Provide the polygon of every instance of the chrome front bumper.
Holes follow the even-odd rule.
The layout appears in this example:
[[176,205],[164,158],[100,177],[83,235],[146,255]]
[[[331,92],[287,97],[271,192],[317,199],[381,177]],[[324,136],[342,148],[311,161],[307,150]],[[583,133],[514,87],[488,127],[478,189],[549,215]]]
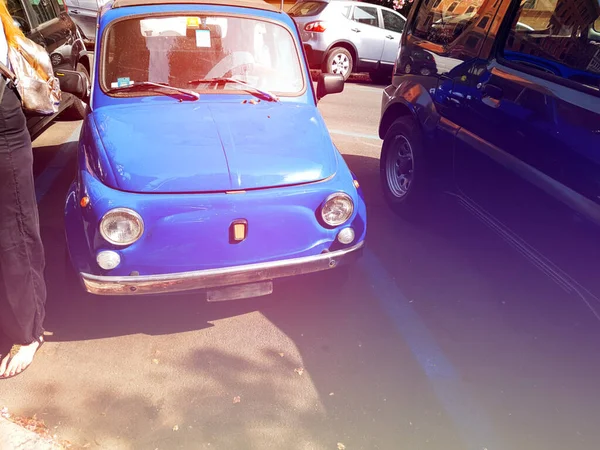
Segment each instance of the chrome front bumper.
[[84,273],[80,274],[85,289],[92,294],[101,295],[130,295],[157,294],[233,286],[271,280],[279,278],[305,274],[332,269],[349,259],[357,257],[364,244],[364,240],[353,247],[317,255],[276,261],[213,269],[168,274],[137,276],[100,276]]

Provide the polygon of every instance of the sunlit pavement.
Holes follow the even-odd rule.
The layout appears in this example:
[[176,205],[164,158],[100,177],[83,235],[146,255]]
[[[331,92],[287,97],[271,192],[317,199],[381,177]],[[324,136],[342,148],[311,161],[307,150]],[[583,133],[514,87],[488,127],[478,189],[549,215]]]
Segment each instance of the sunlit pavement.
[[113,449],[294,449],[587,450],[600,448],[600,340],[599,323],[583,302],[563,291],[455,203],[452,197],[442,195],[421,220],[405,221],[388,211],[380,194],[378,174],[379,142],[377,132],[382,87],[365,83],[347,83],[344,93],[323,99],[320,106],[334,140],[362,184],[367,199],[369,218],[368,249],[345,286],[336,286],[326,277],[311,277],[278,285],[273,296],[208,305],[200,295],[143,298],[103,298],[86,295],[65,271],[62,209],[64,196],[74,172],[73,151],[79,122],[57,122],[35,142],[35,169],[48,268],[47,329],[53,333],[32,366],[20,377],[0,382],[0,404],[16,414],[38,416],[75,447]]

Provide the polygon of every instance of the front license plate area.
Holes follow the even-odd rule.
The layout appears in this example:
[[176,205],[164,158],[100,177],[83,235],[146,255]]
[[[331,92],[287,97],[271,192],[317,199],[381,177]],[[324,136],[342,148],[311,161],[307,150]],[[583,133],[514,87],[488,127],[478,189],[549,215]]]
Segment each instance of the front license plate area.
[[230,286],[216,289],[208,290],[206,296],[208,302],[213,302],[233,300],[270,295],[273,291],[273,281],[263,281],[265,282],[251,283],[242,285]]

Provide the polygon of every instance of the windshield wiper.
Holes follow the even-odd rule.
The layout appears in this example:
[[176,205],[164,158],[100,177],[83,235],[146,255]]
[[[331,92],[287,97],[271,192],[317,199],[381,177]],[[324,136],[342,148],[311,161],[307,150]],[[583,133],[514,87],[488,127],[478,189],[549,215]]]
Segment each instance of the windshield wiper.
[[164,91],[174,91],[188,96],[193,98],[194,100],[198,100],[200,98],[200,94],[194,91],[182,88],[171,86],[165,83],[156,83],[148,81],[140,82],[134,84],[110,89],[107,93],[113,93],[122,91],[141,90],[147,90],[156,91],[164,95],[173,95]]
[[228,78],[223,77],[219,78],[198,79],[189,81],[188,84],[214,83],[230,82],[239,84],[247,88],[246,90],[251,91],[255,96],[257,92],[269,101],[277,102],[279,99],[276,95],[268,91],[260,89],[240,80],[233,78]]

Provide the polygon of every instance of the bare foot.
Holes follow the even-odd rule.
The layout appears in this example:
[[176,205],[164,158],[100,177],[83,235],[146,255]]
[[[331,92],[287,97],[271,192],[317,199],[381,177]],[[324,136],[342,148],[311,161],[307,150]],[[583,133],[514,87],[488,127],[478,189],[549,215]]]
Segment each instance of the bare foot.
[[[4,371],[0,370],[1,376],[6,377],[10,377],[20,373],[29,366],[32,362],[36,352],[40,345],[40,341],[34,341],[32,344],[20,346],[18,350],[12,356],[8,355],[4,358],[10,358]],[[1,370],[4,366],[4,359],[2,365]]]

